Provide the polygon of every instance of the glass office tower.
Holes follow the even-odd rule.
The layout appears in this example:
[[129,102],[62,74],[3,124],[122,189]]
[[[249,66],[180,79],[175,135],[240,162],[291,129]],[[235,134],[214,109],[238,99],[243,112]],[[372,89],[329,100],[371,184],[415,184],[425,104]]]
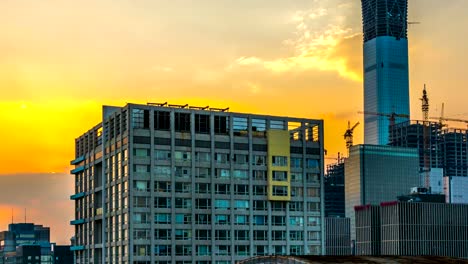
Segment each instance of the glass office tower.
[[[409,115],[409,85],[408,62],[407,19],[407,0],[362,0],[364,51],[364,111],[370,113],[392,114],[392,113]],[[387,116],[372,114],[365,114],[365,144],[375,144],[384,145],[389,142],[389,129],[390,121]],[[407,120],[405,118],[396,118],[396,123]]]

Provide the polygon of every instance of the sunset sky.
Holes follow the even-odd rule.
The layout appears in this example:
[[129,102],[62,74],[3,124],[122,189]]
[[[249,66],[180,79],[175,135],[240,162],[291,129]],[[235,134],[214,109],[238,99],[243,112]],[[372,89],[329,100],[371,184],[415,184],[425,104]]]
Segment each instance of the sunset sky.
[[[362,123],[362,116],[356,113],[362,109],[362,46],[360,0],[236,0],[163,1],[158,0],[1,0],[0,5],[0,115],[2,147],[0,154],[0,230],[6,229],[14,209],[14,221],[24,221],[24,208],[28,208],[27,220],[52,227],[52,240],[67,244],[74,231],[68,222],[73,218],[73,202],[68,199],[73,192],[73,176],[69,175],[69,161],[74,158],[74,139],[99,122],[102,104],[123,106],[127,103],[165,102],[230,107],[231,111],[325,119],[325,146],[330,157],[336,157],[338,152],[346,152],[343,137],[348,121]],[[419,99],[424,82],[428,87],[432,116],[438,116],[443,101],[445,105],[445,117],[468,118],[467,98],[468,24],[468,0],[409,0],[409,21],[421,22],[409,27],[411,115],[413,120],[422,118]],[[362,143],[362,125],[356,129],[355,143]],[[465,124],[453,124],[461,128]]]

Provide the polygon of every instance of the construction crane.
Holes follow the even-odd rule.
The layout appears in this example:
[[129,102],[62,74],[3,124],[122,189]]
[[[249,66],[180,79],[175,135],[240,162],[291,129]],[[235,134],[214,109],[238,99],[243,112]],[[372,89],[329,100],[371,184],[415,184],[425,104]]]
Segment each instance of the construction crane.
[[[357,112],[360,114],[369,115],[380,116],[387,117],[389,120],[389,130],[395,125],[395,121],[397,117],[402,118],[408,118],[409,120],[410,116],[407,114],[399,114],[394,112],[392,113],[382,113],[378,112],[362,111]],[[393,139],[393,136],[392,137]]]
[[345,133],[344,136],[344,138],[346,142],[346,146],[349,152],[350,147],[353,146],[353,133],[354,129],[361,123],[358,122],[353,126],[351,128],[350,121],[348,121],[348,128]]
[[429,117],[429,119],[435,120],[439,120],[439,122],[445,121],[449,121],[456,122],[466,123],[468,127],[468,120],[452,118],[444,117]]
[[424,167],[423,169],[425,182],[425,186],[429,191],[430,189],[430,163],[429,159],[430,153],[430,147],[429,136],[430,130],[428,118],[429,110],[429,100],[426,89],[426,85],[424,83],[423,95],[420,99],[422,103],[421,108],[423,116],[423,155]]

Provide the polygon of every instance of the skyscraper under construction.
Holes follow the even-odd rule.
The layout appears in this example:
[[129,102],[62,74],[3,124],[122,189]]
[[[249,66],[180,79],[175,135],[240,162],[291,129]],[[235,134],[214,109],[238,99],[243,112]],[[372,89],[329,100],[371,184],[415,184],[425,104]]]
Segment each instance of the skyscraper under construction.
[[365,144],[373,144],[386,145],[389,140],[389,126],[391,121],[384,115],[397,114],[396,122],[405,121],[406,118],[400,116],[409,116],[409,85],[408,62],[407,19],[408,0],[362,0],[364,51],[364,112],[369,113],[377,113],[381,114],[365,114],[365,134],[364,138]]

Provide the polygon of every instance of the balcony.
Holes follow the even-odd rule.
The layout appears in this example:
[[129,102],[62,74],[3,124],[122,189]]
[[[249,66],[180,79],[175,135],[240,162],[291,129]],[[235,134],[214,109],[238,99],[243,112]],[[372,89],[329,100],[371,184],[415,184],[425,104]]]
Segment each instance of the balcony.
[[84,171],[85,167],[83,166],[79,166],[81,167],[78,167],[70,171],[71,174],[76,174],[80,172]]
[[85,158],[86,157],[82,156],[77,158],[76,159],[71,161],[70,163],[71,165],[75,165],[85,160]]
[[82,198],[86,196],[86,193],[85,192],[81,192],[70,196],[71,201],[72,200],[76,200],[80,198]]
[[78,219],[70,221],[70,224],[73,225],[77,225],[85,223],[85,220],[83,219]]

